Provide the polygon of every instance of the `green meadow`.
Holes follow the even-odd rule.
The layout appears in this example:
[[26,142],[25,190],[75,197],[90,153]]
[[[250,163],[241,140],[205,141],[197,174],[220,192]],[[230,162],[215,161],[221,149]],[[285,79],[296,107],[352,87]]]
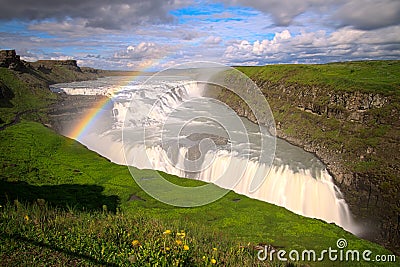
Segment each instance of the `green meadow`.
[[338,62],[325,64],[295,64],[269,65],[262,67],[240,67],[236,68],[256,81],[258,76],[261,80],[291,84],[295,83],[301,85],[329,86],[331,88],[338,91],[358,91],[368,93],[379,93],[385,95],[394,95],[399,96],[400,78],[400,61],[396,60],[374,61],[369,61]]
[[[11,121],[18,111],[36,110],[21,116],[21,121],[0,131],[0,264],[5,266],[301,266],[305,264],[311,266],[396,266],[395,263],[329,261],[327,257],[321,262],[306,261],[302,262],[261,261],[257,259],[258,248],[270,245],[277,250],[291,251],[315,250],[317,254],[330,247],[335,250],[337,239],[342,238],[347,239],[349,250],[372,250],[372,256],[393,254],[381,246],[356,237],[335,225],[297,215],[281,207],[256,200],[231,192],[219,200],[208,205],[194,208],[178,208],[161,203],[146,194],[135,182],[126,166],[117,165],[89,150],[77,142],[59,135],[38,121],[45,121],[46,105],[57,98],[46,92],[49,96],[41,103],[42,91],[33,90],[24,82],[15,81],[10,71],[2,69],[0,73],[2,80],[15,95],[7,105],[2,105],[0,115],[4,124]],[[188,186],[197,186],[204,183],[159,173],[173,183]],[[154,171],[133,169],[132,174],[137,178],[154,175]]]
[[[193,265],[210,265],[212,258],[224,265],[236,266],[264,264],[257,261],[255,246],[269,244],[288,251],[310,249],[321,251],[330,247],[335,248],[337,239],[344,238],[348,241],[349,249],[370,250],[377,254],[390,254],[390,252],[375,244],[360,239],[334,225],[297,215],[277,206],[248,198],[231,192],[221,199],[211,204],[195,208],[178,208],[160,203],[144,193],[133,180],[127,167],[114,164],[76,142],[61,136],[36,122],[23,121],[0,132],[1,192],[1,260],[7,262],[34,263],[39,264],[50,260],[57,264],[60,259],[70,262],[76,261],[91,264],[105,264],[128,265],[132,263],[153,265],[157,262],[171,264],[170,260],[180,259],[180,266]],[[201,183],[164,174],[174,183],[194,186]],[[177,235],[182,229],[185,233],[184,243],[190,250],[183,250],[183,246],[175,246],[177,240],[182,240]],[[149,170],[135,170],[134,176],[150,176]],[[172,230],[171,235],[162,234],[167,230]],[[165,252],[164,241],[170,250]],[[131,244],[136,239],[140,246]],[[53,252],[60,256],[49,256]],[[343,266],[342,261],[336,266]]]

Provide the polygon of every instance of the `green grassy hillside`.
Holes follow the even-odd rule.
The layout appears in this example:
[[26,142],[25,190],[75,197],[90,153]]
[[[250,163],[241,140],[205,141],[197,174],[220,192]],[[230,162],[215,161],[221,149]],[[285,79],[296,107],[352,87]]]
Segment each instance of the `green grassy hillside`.
[[340,91],[346,91],[351,92],[358,91],[368,93],[378,93],[386,95],[400,95],[400,61],[356,61],[352,62],[332,63],[320,65],[302,65],[296,64],[270,65],[263,67],[238,67],[238,69],[253,79],[258,80],[268,80],[274,82],[279,82],[289,84],[295,83],[301,85],[309,85],[330,86],[333,90]]
[[[275,247],[287,250],[294,249],[313,249],[320,251],[326,248],[334,247],[338,238],[345,238],[349,244],[349,249],[371,250],[375,254],[392,254],[380,246],[357,238],[334,225],[296,215],[280,207],[247,198],[232,192],[218,201],[206,206],[195,208],[177,208],[160,203],[148,196],[136,185],[127,168],[112,163],[74,141],[58,135],[40,124],[32,122],[22,122],[0,132],[0,183],[1,215],[0,228],[2,233],[0,259],[5,262],[18,261],[22,263],[30,262],[34,265],[50,260],[56,264],[59,255],[69,261],[121,264],[128,264],[133,252],[139,264],[141,260],[146,261],[153,257],[163,261],[164,237],[161,232],[171,228],[174,232],[184,229],[187,236],[186,243],[190,248],[189,253],[177,246],[175,256],[202,265],[204,255],[209,262],[212,257],[229,265],[238,266],[248,263],[258,263],[253,245],[262,244],[271,244]],[[137,251],[131,242],[137,239],[143,246]],[[146,170],[136,170],[134,175],[141,176],[149,175]],[[180,178],[169,176],[171,180],[179,183]],[[11,205],[6,202],[18,200],[17,204]],[[168,237],[168,244],[172,247],[173,240]],[[135,201],[128,201],[133,194]],[[214,252],[213,247],[218,248],[218,252]],[[344,266],[342,261],[336,266]],[[107,209],[112,213],[103,213]]]
[[[37,79],[37,83],[33,84],[28,83],[19,79],[18,75],[14,72],[5,68],[0,68],[0,85],[4,91],[8,90],[9,94],[5,97],[0,99],[0,125],[8,123],[12,121],[17,113],[32,110],[38,111],[45,108],[57,99],[57,96],[53,94]],[[30,113],[25,116],[30,116],[33,112]]]

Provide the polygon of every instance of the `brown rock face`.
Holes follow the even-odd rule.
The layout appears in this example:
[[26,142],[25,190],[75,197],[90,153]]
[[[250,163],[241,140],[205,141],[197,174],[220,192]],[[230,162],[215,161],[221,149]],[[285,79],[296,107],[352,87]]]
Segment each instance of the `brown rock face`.
[[31,63],[30,64],[35,68],[42,71],[50,71],[56,66],[61,66],[73,71],[80,72],[82,72],[81,68],[77,65],[77,61],[75,60],[38,60],[38,61]]
[[20,70],[24,66],[20,59],[20,56],[16,54],[16,51],[14,50],[0,50],[0,67],[3,67],[15,70]]

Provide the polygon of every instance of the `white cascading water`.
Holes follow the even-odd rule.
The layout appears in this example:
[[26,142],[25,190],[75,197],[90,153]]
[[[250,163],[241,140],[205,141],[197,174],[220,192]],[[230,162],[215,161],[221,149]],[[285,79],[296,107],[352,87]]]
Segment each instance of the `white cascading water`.
[[[161,122],[173,125],[186,117],[170,116],[169,121],[165,120],[169,113],[179,107],[185,113],[192,111],[195,104],[187,106],[182,106],[182,102],[202,96],[203,89],[197,84],[188,82],[164,81],[145,85],[132,84],[116,90],[113,85],[117,83],[114,78],[102,83],[108,85],[97,91],[90,87],[90,82],[85,82],[76,90],[69,84],[54,85],[52,89],[56,91],[63,91],[69,94],[103,94],[113,98],[114,106],[110,113],[115,119],[114,125],[110,125],[110,130],[104,133],[97,133],[95,130],[80,138],[80,141],[91,149],[119,164],[127,164],[142,169],[153,169],[162,171],[182,177],[189,177],[212,183],[224,188],[231,189],[240,194],[281,206],[298,214],[334,223],[353,233],[357,232],[347,205],[338,189],[334,184],[331,176],[321,162],[312,155],[281,140],[277,144],[276,157],[272,165],[262,163],[252,153],[258,145],[250,140],[249,147],[246,151],[240,149],[242,144],[233,144],[233,151],[228,150],[226,144],[207,151],[202,161],[204,165],[195,177],[184,170],[171,164],[170,155],[165,147],[156,134],[150,136],[151,145],[143,142],[143,126],[149,126],[154,127],[154,133],[167,130],[156,125]],[[129,128],[134,140],[128,144],[122,142],[121,131],[122,124]],[[254,177],[265,178],[260,186],[254,191],[249,192],[250,184]],[[186,158],[188,154],[187,147],[178,146],[179,154]],[[215,128],[211,123],[202,122],[202,127]],[[82,93],[82,86],[90,89]],[[250,136],[256,136],[261,133],[252,132]],[[166,143],[177,141],[170,139]],[[251,160],[246,159],[250,153]],[[197,116],[206,112],[201,111]],[[154,105],[156,99],[160,100]],[[250,124],[246,119],[245,123]]]

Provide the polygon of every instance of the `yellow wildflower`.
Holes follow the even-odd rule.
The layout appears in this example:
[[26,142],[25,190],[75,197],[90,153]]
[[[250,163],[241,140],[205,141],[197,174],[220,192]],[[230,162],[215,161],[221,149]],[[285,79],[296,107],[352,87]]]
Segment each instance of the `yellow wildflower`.
[[203,255],[202,259],[206,259],[206,256]]
[[29,216],[27,215],[25,215],[24,219],[27,221],[29,221]]
[[177,240],[175,241],[177,245],[182,245],[182,241],[181,240]]
[[169,247],[165,247],[165,250],[168,251],[171,249]]
[[163,234],[167,235],[171,234],[171,230],[167,229],[169,230],[164,231]]
[[179,233],[177,233],[177,236],[181,237],[182,239],[185,238],[186,234],[183,232]]
[[184,245],[183,249],[186,251],[189,250],[189,246],[188,245]]
[[133,240],[132,243],[133,246],[136,246],[140,244],[141,243],[137,240]]
[[216,264],[216,260],[213,258],[212,257],[211,262],[212,264]]
[[218,249],[214,247],[213,250],[213,251],[217,251]]

